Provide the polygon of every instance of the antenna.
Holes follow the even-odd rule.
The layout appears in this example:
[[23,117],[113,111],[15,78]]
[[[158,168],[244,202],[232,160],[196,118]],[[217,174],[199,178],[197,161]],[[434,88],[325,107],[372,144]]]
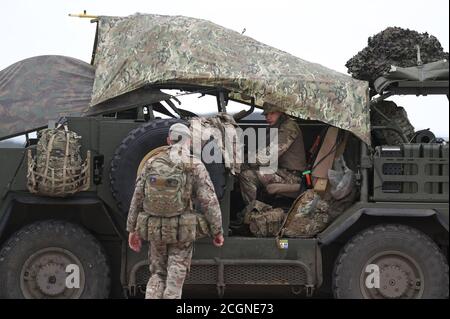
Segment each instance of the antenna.
[[417,51],[417,65],[419,66],[423,65],[423,63],[421,59],[421,54],[420,47],[417,43],[416,47]]

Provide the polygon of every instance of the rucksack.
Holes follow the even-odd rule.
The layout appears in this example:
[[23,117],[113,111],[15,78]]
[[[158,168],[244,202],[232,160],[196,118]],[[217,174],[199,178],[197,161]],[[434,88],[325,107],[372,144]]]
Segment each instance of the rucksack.
[[191,201],[192,185],[189,175],[189,164],[172,161],[167,151],[156,155],[148,165],[145,177],[144,188],[145,197],[144,200],[144,210],[155,216],[168,217],[177,216],[187,212],[192,211],[192,199]]
[[282,236],[291,237],[304,237],[302,236],[310,237],[322,231],[330,222],[330,218],[328,213],[329,209],[329,204],[318,195],[313,189],[309,189],[302,194],[294,203],[290,210],[282,228],[280,232]]
[[169,155],[170,147],[162,147],[157,149],[149,157],[150,162],[146,163],[144,179],[144,211],[138,213],[136,225],[136,230],[142,239],[154,242],[162,242],[167,244],[171,244],[183,242],[191,242],[197,239],[210,236],[209,224],[203,215],[194,212],[191,198],[192,192],[192,173],[193,167],[190,163],[176,162],[172,161]]
[[268,237],[275,236],[279,231],[282,225],[286,215],[282,208],[274,208],[271,206],[262,202],[255,200],[250,203],[245,209],[245,213],[244,222],[249,225],[249,229],[252,234],[257,237]]
[[81,145],[80,141],[81,137],[74,132],[69,130],[66,125],[58,125],[58,128],[48,128],[39,132],[40,136],[37,145],[35,158],[33,158],[31,150],[28,151],[28,188],[30,192],[53,197],[63,197],[89,188],[89,163],[90,155],[88,150],[87,159],[83,162],[80,151]]

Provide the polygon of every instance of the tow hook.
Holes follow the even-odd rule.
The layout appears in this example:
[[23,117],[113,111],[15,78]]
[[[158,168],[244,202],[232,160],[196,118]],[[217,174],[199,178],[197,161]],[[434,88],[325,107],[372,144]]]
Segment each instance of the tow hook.
[[306,292],[306,297],[308,297],[308,298],[313,296],[314,292],[314,286],[312,285],[307,285],[305,286],[306,290],[305,288]]
[[218,296],[221,300],[223,298],[225,291],[225,285],[223,284],[219,284],[219,283],[216,285],[217,289]]
[[299,295],[303,293],[304,292],[306,297],[312,297],[314,293],[314,286],[312,285],[306,285],[304,286],[292,286],[291,288],[291,292],[295,295]]

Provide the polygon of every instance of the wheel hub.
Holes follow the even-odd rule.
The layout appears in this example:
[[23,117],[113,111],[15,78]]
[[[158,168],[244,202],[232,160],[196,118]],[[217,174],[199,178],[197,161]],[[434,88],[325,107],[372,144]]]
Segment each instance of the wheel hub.
[[50,263],[41,267],[38,271],[36,277],[36,282],[39,289],[43,294],[50,296],[55,296],[62,293],[66,287],[65,288],[65,284],[66,274],[63,265],[54,263]]
[[[360,286],[363,297],[369,299],[394,298],[411,299],[420,298],[423,294],[423,273],[420,266],[414,259],[402,252],[398,251],[383,251],[370,258],[361,273],[360,280]],[[367,265],[376,265],[379,270],[379,288],[365,285],[369,274],[366,270]]]
[[[84,290],[85,281],[84,270],[79,259],[68,250],[56,247],[48,247],[40,250],[31,255],[22,266],[20,284],[21,290],[25,298],[29,299],[42,298],[79,298]],[[79,267],[80,288],[72,288],[66,287],[66,279],[69,274],[65,271],[68,264],[73,264]]]
[[396,266],[387,266],[389,267],[382,268],[380,272],[380,286],[379,290],[380,294],[386,298],[399,298],[405,293],[408,288],[408,278],[407,274],[403,270]]

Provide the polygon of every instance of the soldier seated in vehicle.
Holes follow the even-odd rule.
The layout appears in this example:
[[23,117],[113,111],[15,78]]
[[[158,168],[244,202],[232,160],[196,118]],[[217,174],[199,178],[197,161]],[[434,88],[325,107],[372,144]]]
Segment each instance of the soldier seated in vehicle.
[[[261,159],[257,157],[256,164],[242,171],[239,176],[240,187],[243,200],[246,206],[257,199],[258,190],[270,184],[276,183],[289,184],[299,184],[301,180],[301,174],[306,168],[306,159],[302,132],[299,126],[294,120],[284,113],[275,105],[266,102],[262,105],[264,109],[263,113],[270,128],[274,128],[278,129],[278,143],[277,147],[278,153],[278,167],[275,173],[265,173],[260,170],[262,163]],[[243,218],[242,214],[239,214],[237,220],[232,224],[237,225],[242,224]],[[268,154],[263,151],[259,154]]]

